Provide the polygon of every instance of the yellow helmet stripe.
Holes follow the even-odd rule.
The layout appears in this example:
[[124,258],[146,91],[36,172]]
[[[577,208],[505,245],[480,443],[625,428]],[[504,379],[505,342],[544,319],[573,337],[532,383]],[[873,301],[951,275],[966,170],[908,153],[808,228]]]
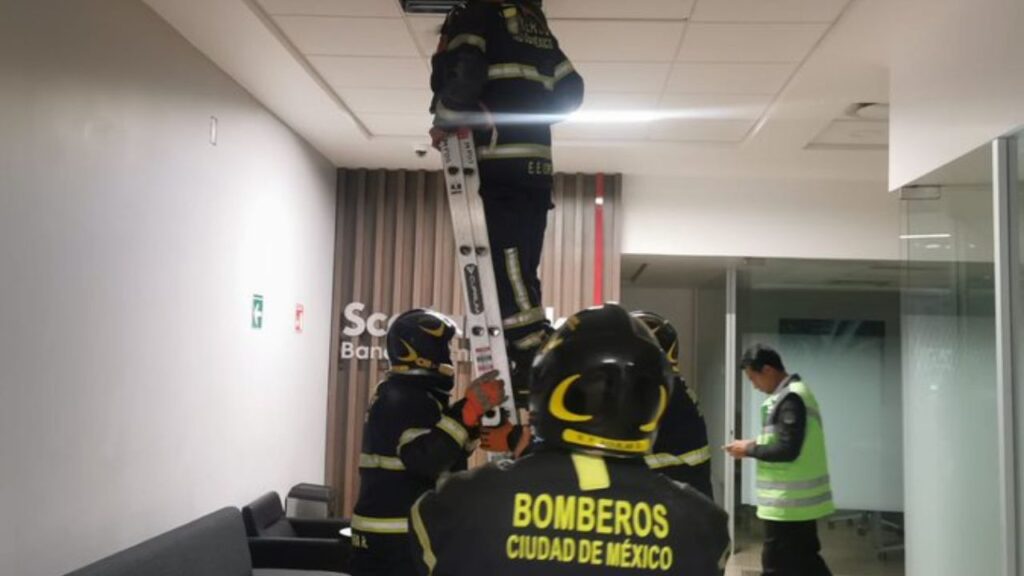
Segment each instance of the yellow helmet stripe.
[[560,420],[568,422],[584,422],[592,420],[594,416],[578,414],[571,411],[565,406],[565,396],[572,384],[581,378],[581,374],[577,374],[569,377],[561,381],[556,387],[551,396],[549,403],[549,410],[552,415]]
[[402,339],[401,342],[408,352],[408,354],[404,356],[399,356],[397,360],[404,362],[414,362],[420,357],[416,351],[409,343]]
[[434,337],[439,338],[443,336],[446,327],[443,323],[435,329],[430,329],[424,326],[418,326],[422,331]]
[[647,433],[655,431],[660,419],[667,407],[667,392],[664,386],[659,386],[660,397],[658,410],[653,420],[646,424],[640,426],[640,430]]

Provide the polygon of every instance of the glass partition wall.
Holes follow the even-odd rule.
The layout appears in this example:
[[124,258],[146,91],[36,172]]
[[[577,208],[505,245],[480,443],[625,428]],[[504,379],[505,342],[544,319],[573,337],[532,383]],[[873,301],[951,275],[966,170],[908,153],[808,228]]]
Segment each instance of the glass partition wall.
[[1002,540],[999,445],[1000,441],[996,341],[996,316],[992,150],[987,145],[902,190],[904,276],[902,300],[904,425],[907,573],[912,575],[957,576],[968,574],[1001,574]]

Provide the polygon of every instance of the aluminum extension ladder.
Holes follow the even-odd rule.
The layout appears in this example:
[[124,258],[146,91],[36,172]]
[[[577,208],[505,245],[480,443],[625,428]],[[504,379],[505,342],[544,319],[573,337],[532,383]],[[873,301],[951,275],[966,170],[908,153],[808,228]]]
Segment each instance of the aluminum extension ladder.
[[[475,144],[470,129],[447,135],[440,147],[447,193],[450,208],[465,303],[465,320],[466,334],[469,339],[474,378],[496,369],[505,385],[506,401],[502,406],[513,424],[517,424],[519,416],[515,407],[505,340],[483,203],[479,192],[480,182]],[[500,417],[496,412],[485,416],[484,425],[497,425]]]

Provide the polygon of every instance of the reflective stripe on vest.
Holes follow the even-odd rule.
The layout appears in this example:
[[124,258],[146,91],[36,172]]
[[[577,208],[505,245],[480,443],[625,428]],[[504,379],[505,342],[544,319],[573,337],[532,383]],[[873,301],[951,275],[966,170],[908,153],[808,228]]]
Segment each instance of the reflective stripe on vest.
[[408,532],[408,518],[376,518],[357,515],[353,515],[351,523],[351,527],[355,530],[363,532],[387,534],[400,534]]
[[799,396],[806,407],[807,419],[804,440],[799,456],[792,462],[757,462],[757,483],[758,517],[768,520],[781,521],[799,521],[812,520],[829,515],[834,511],[821,413],[815,397],[808,387],[801,381],[794,378],[762,404],[762,417],[763,429],[757,441],[759,445],[769,445],[777,440],[777,426],[771,424],[783,399],[792,394]]
[[527,64],[509,63],[491,65],[488,70],[488,80],[517,79],[528,80],[542,84],[549,91],[553,91],[558,82],[574,72],[574,66],[567,60],[556,66],[553,75],[549,76],[539,72],[536,67]]
[[488,146],[483,146],[478,149],[479,160],[510,159],[535,158],[541,158],[550,160],[552,157],[551,147],[549,146],[534,144],[504,144],[506,145]]
[[364,453],[360,454],[359,467],[365,469],[382,469],[394,471],[405,471],[404,463],[397,457],[380,456],[378,455]]
[[650,469],[659,469],[669,467],[685,465],[690,466],[698,466],[711,460],[711,453],[709,445],[680,455],[675,455],[667,453],[662,453],[652,454],[645,456],[645,461]]

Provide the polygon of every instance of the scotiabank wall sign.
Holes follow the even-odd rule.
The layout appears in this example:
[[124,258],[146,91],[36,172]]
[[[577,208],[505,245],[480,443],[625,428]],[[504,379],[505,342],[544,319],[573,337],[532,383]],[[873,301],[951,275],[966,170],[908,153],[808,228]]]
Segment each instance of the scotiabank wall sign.
[[[367,305],[361,302],[350,302],[343,309],[342,338],[339,352],[341,361],[356,360],[386,360],[386,353],[384,339],[392,323],[404,310],[391,315],[369,309]],[[466,339],[461,336],[465,333],[465,317],[449,314],[459,328],[453,352],[453,359],[456,363],[469,362],[468,350],[465,345]],[[549,307],[546,311],[547,318],[557,326],[565,319],[555,319],[554,309]],[[374,340],[378,343],[365,343]]]

